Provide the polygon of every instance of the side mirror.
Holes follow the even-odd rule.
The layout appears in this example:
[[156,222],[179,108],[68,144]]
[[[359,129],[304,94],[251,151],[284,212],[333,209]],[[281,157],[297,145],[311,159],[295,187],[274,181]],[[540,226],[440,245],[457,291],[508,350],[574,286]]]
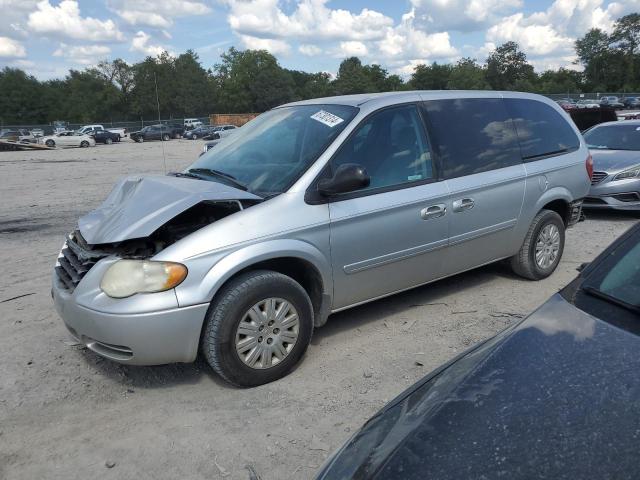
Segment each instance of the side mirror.
[[370,183],[370,178],[364,167],[358,164],[349,163],[340,165],[337,169],[333,177],[329,179],[323,179],[318,182],[318,192],[324,196],[329,196],[338,194],[351,192],[357,190],[368,187]]

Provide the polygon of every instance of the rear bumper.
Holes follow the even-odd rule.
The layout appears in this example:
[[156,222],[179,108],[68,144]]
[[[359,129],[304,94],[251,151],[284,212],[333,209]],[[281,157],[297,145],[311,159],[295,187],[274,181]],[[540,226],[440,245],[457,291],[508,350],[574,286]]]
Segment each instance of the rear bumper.
[[79,305],[73,294],[66,291],[54,275],[52,294],[54,304],[57,312],[72,335],[91,350],[104,357],[122,363],[136,365],[155,365],[180,362],[193,362],[197,356],[200,334],[208,304],[162,310],[144,313],[119,314],[102,312]]

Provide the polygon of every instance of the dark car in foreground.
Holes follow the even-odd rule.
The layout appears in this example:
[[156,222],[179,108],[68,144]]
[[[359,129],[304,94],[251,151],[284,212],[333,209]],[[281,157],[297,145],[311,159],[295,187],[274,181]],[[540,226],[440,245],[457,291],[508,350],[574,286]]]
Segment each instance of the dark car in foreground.
[[89,135],[95,139],[96,143],[101,143],[109,145],[115,142],[120,142],[121,137],[119,133],[111,132],[107,130],[98,130]]
[[391,402],[372,418],[325,465],[317,478],[324,480],[353,479],[543,479],[636,479],[640,464],[637,448],[640,432],[640,254],[640,225],[636,225],[617,240],[580,273],[577,278],[523,321],[472,349],[433,372]]
[[626,120],[628,121],[608,122],[595,126],[584,133],[584,137],[593,158],[594,170],[591,181],[592,185],[588,196],[584,202],[584,207],[591,208],[640,211],[640,120]]

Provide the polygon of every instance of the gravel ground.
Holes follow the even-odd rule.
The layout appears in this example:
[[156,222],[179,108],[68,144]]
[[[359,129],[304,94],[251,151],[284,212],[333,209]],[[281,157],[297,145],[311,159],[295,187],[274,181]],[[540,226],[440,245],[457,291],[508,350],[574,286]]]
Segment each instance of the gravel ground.
[[168,171],[183,168],[198,156],[202,141],[175,140],[165,143],[124,143],[85,149],[0,153],[0,261],[6,267],[0,288],[0,479],[66,478],[249,479],[251,468],[262,480],[311,478],[324,459],[384,404],[429,371],[479,341],[491,336],[533,309],[573,278],[577,265],[590,260],[639,218],[632,214],[595,214],[568,232],[565,254],[555,275],[537,284],[517,278],[501,265],[489,266],[332,316],[326,326],[317,330],[304,361],[291,375],[273,384],[246,390],[231,388],[218,379],[201,360],[194,364],[153,367],[129,367],[115,364],[72,344],[52,305],[49,293],[52,267],[65,234],[73,229],[78,216],[99,205],[117,179],[125,174],[163,172],[163,145]]

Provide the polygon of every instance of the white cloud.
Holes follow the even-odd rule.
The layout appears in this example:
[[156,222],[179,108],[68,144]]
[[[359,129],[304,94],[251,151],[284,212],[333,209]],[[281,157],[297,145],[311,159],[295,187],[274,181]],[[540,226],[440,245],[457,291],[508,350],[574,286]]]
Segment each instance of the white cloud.
[[61,43],[58,49],[54,51],[53,56],[62,57],[74,63],[84,65],[90,65],[95,64],[106,57],[111,53],[111,49],[107,46],[101,45],[71,46]]
[[12,39],[8,37],[0,36],[0,58],[19,58],[26,57],[26,50],[22,43],[16,40]]
[[198,0],[164,0],[160,1],[152,0],[110,0],[108,3],[109,9],[119,15],[123,20],[131,25],[140,25],[154,28],[165,29],[170,27],[173,23],[173,19],[186,16],[203,15],[210,13],[211,9],[205,2]]
[[575,68],[572,64],[575,60],[574,44],[576,39],[582,36],[591,28],[599,28],[611,32],[615,20],[623,15],[640,9],[640,0],[626,0],[605,4],[604,0],[556,0],[545,10],[526,15],[519,13],[504,17],[487,30],[485,46],[478,50],[478,56],[483,59],[498,44],[508,41],[516,41],[537,70],[554,69],[561,66]]
[[159,45],[153,45],[149,44],[150,39],[151,41],[151,36],[143,31],[138,31],[132,40],[130,50],[134,52],[138,52],[150,56],[157,56],[163,53],[166,49]]
[[29,13],[35,10],[38,0],[0,0],[0,7],[2,11],[2,22],[0,22],[0,36],[5,35],[12,38],[19,37],[24,38],[28,35],[25,29],[25,23]]
[[27,25],[31,31],[39,34],[56,36],[74,39],[100,42],[111,41],[121,41],[125,38],[116,25],[112,20],[100,20],[93,17],[81,17],[78,2],[74,0],[64,0],[57,6],[52,6],[48,0],[43,0],[37,4],[37,10],[29,14]]
[[523,0],[410,0],[416,14],[416,19],[419,25],[430,29],[435,28],[440,31],[474,31],[485,28],[489,24],[498,20],[501,15],[510,14],[523,6]]
[[285,14],[281,8],[279,0],[227,0],[230,10],[228,17],[229,24],[236,33],[260,37],[288,37],[339,40],[369,40],[382,38],[384,28],[388,27],[393,25],[393,19],[378,12],[366,8],[357,14],[341,9],[330,9],[326,7],[327,0],[301,0],[291,15]]
[[349,57],[354,56],[363,57],[368,55],[368,50],[365,44],[359,41],[345,41],[339,43],[339,49],[336,54],[339,57]]
[[303,44],[298,47],[299,52],[307,56],[315,56],[319,55],[324,52],[321,48],[315,45],[311,44]]
[[241,35],[240,38],[243,45],[246,49],[262,50],[266,50],[274,55],[288,55],[291,49],[290,45],[285,41],[277,39],[261,38],[248,35]]

